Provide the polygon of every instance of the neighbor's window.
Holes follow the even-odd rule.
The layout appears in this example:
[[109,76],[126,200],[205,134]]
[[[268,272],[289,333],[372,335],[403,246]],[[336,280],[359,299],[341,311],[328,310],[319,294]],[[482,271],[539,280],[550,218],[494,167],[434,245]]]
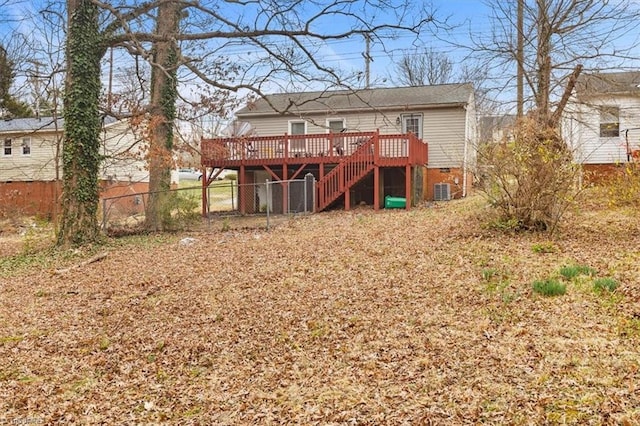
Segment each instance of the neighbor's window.
[[29,138],[23,138],[22,143],[22,155],[30,155],[31,153],[31,139]]
[[619,137],[620,132],[619,115],[619,109],[616,107],[603,107],[600,112],[600,137]]
[[4,146],[3,155],[6,156],[11,156],[12,154],[12,140],[10,139],[5,139],[4,142]]

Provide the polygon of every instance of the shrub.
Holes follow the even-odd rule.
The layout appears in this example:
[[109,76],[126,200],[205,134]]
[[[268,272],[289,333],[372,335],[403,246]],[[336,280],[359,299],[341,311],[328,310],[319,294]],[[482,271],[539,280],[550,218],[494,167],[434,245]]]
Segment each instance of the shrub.
[[598,292],[607,291],[612,292],[616,290],[619,284],[615,279],[607,277],[601,278],[595,280],[593,284],[594,290]]
[[200,213],[198,209],[199,205],[199,199],[195,194],[171,192],[166,197],[162,206],[162,210],[163,224],[166,230],[177,230],[186,229],[194,224],[199,222],[201,218]]
[[546,230],[553,233],[567,208],[573,203],[578,193],[575,184],[579,169],[572,162],[572,155],[554,128],[542,128],[538,122],[531,118],[524,118],[517,123],[514,132],[514,140],[496,144],[487,144],[478,151],[481,174],[481,188],[501,223],[509,224],[509,228],[517,230]]
[[484,281],[490,281],[496,276],[499,274],[498,270],[494,268],[487,268],[482,270],[481,274]]
[[595,275],[596,271],[594,269],[587,266],[579,265],[569,265],[561,268],[559,272],[564,278],[568,279],[572,279],[580,275],[586,275],[591,276]]
[[621,173],[615,174],[608,182],[607,188],[609,204],[615,206],[631,206],[636,207],[640,205],[640,162],[626,163]]
[[557,280],[553,279],[548,279],[544,280],[538,280],[534,281],[533,286],[533,291],[536,293],[541,294],[545,296],[553,296],[564,295],[566,292],[566,285]]
[[546,254],[551,253],[555,253],[557,250],[556,246],[553,243],[549,242],[542,242],[544,243],[539,243],[533,244],[532,249],[533,253],[544,253]]

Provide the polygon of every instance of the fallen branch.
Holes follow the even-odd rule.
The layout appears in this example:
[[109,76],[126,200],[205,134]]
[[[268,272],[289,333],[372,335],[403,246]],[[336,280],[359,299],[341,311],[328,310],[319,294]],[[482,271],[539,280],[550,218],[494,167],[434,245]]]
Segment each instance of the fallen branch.
[[90,264],[101,260],[107,257],[108,253],[104,252],[96,255],[84,261],[70,267],[62,269],[58,269],[54,270],[53,275],[60,275],[68,272],[75,269],[83,267]]

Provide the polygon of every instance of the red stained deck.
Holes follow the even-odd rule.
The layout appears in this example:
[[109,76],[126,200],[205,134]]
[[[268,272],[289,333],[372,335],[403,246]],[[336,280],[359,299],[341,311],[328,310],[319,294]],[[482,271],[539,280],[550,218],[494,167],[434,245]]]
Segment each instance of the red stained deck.
[[[379,168],[384,167],[397,167],[406,169],[406,194],[409,201],[411,167],[425,165],[428,158],[427,144],[412,134],[382,135],[377,132],[337,133],[231,138],[203,139],[201,146],[203,167],[214,169],[234,169],[239,171],[239,184],[244,183],[245,170],[263,168],[276,180],[295,179],[302,171],[311,166],[320,170],[317,177],[318,203],[317,209],[322,210],[342,195],[345,195],[345,209],[349,206],[349,189],[371,172],[374,176],[374,189],[379,187]],[[379,191],[374,190],[374,208],[379,208]],[[205,188],[216,175],[203,180],[203,195],[205,195]],[[406,202],[409,209],[410,202]]]

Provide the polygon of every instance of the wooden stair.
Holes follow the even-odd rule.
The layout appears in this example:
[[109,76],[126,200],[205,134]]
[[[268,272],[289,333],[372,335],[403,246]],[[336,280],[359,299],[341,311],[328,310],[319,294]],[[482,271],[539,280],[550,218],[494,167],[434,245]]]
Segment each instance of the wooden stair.
[[329,172],[321,179],[317,182],[318,200],[317,211],[322,211],[348,191],[356,184],[373,170],[375,165],[374,156],[374,138],[372,137],[363,142],[351,155],[345,157]]

